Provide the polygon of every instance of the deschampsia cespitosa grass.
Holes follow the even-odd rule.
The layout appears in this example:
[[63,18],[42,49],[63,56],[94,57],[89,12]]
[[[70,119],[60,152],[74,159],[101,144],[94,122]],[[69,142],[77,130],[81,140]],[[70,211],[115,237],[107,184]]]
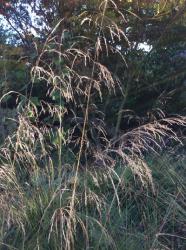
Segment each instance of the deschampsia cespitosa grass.
[[[120,16],[120,22],[125,24],[126,20],[115,2],[111,1],[101,1],[94,13],[83,12],[75,19],[83,26],[92,26],[96,33],[96,39],[92,39],[84,34],[78,35],[68,45],[65,39],[65,30],[60,31],[62,19],[51,32],[42,48],[37,48],[40,52],[36,61],[31,70],[31,85],[47,83],[46,97],[49,101],[43,100],[39,102],[32,97],[32,89],[24,96],[20,94],[21,101],[18,106],[17,128],[14,134],[8,137],[0,149],[0,244],[3,249],[150,249],[184,249],[185,231],[185,178],[182,174],[185,167],[185,157],[178,150],[184,150],[182,144],[183,137],[180,132],[186,126],[186,117],[180,116],[169,117],[160,109],[156,109],[157,115],[138,119],[138,126],[124,131],[109,127],[105,118],[104,108],[100,105],[107,95],[121,93],[124,100],[127,93],[126,88],[117,75],[112,72],[102,59],[103,53],[109,56],[116,55],[120,58],[127,70],[128,65],[124,55],[111,42],[116,40],[120,41],[130,48],[130,42],[118,23],[114,22],[107,12],[107,8],[113,8],[115,15]],[[121,106],[116,124],[120,122],[120,114],[128,111]],[[175,154],[180,155],[178,161],[174,162]]]

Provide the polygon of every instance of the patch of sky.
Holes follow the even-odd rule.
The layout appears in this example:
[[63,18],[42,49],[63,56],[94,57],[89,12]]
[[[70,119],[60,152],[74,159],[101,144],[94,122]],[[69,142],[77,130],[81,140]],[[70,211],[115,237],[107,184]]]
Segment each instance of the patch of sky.
[[146,52],[150,52],[152,48],[152,45],[150,45],[145,42],[141,43],[139,43],[137,48],[142,50]]
[[[19,34],[25,35],[25,31],[27,33],[31,33],[36,37],[40,35],[41,30],[47,28],[44,21],[40,15],[36,14],[36,10],[38,10],[39,6],[39,4],[37,7],[37,4],[33,6],[32,4],[23,4],[19,6],[21,7],[19,8],[25,8],[29,15],[31,22],[26,22],[24,18],[22,18],[21,23],[22,28],[21,28],[17,25],[16,24],[16,20],[9,18],[9,22],[3,15],[0,15],[0,27],[2,31],[10,30],[12,34],[12,35],[16,35],[16,30],[21,33]],[[10,37],[7,41],[7,43],[10,43],[11,38]]]

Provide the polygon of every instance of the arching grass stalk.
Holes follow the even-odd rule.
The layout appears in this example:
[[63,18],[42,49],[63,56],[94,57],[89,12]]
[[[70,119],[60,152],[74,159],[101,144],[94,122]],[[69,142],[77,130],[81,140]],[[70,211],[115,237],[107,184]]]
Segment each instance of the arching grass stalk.
[[[84,142],[85,132],[87,124],[89,112],[89,108],[91,93],[93,81],[91,81],[89,86],[88,91],[86,106],[85,114],[84,118],[83,127],[80,144],[80,147],[77,160],[77,164],[75,170],[75,176],[72,195],[70,206],[70,216],[67,227],[67,235],[69,235],[71,230],[71,219],[73,219],[74,207],[75,203],[75,199],[77,184],[78,175],[82,153]],[[103,21],[107,7],[108,3],[108,0],[104,1],[104,4],[102,16],[100,28],[98,35],[98,40],[100,36],[103,23]],[[92,70],[91,77],[93,80],[93,77],[95,69],[95,62],[99,48],[98,49],[99,43],[97,39],[97,42],[95,46],[95,51],[93,65]],[[66,249],[68,249],[70,250],[70,246],[67,240],[66,245]]]

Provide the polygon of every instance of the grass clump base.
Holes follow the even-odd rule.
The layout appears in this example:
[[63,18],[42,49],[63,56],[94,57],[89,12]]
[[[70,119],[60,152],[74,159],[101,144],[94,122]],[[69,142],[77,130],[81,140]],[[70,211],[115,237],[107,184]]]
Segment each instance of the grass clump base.
[[[146,161],[151,172],[153,181],[153,188],[151,184],[144,185],[138,176],[133,173],[130,167],[118,161],[114,168],[110,167],[102,168],[93,167],[79,170],[77,175],[75,166],[68,164],[59,165],[59,163],[46,156],[44,169],[32,159],[32,170],[17,164],[18,158],[2,160],[0,175],[1,190],[0,201],[0,222],[1,230],[0,239],[1,249],[123,249],[185,249],[185,224],[186,220],[185,207],[185,164],[186,160],[183,156],[177,159],[167,152],[160,155],[152,155],[147,157]],[[74,194],[74,184],[76,184],[75,198],[72,205],[72,198]],[[175,155],[181,150],[179,146]]]

